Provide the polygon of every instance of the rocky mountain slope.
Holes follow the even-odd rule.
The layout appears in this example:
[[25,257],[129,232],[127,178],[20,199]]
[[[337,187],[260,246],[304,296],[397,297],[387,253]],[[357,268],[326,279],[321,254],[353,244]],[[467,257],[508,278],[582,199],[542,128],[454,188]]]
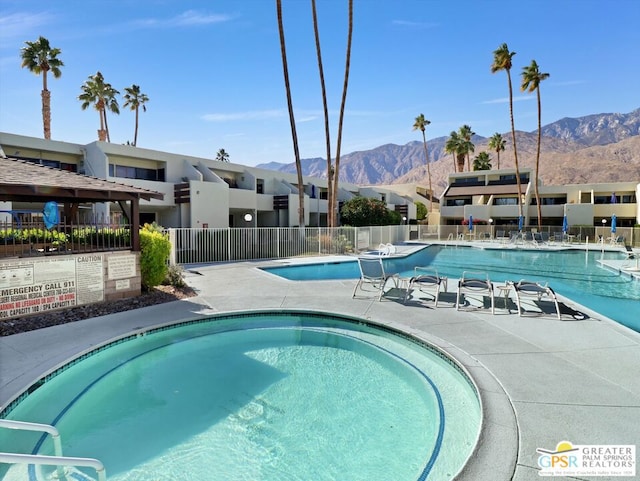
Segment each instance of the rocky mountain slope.
[[[576,118],[565,118],[542,127],[540,167],[540,177],[546,185],[634,180],[640,181],[640,108],[626,114],[599,114]],[[340,178],[344,181],[362,185],[416,182],[426,185],[428,181],[422,142],[413,141],[403,145],[388,144],[366,151],[355,152],[342,156]],[[447,183],[447,175],[455,170],[452,156],[445,153],[444,148],[447,136],[427,140],[433,187],[437,194],[441,193]],[[520,132],[516,134],[520,167],[535,167],[537,132]],[[302,159],[303,174],[318,177],[326,177],[326,160],[321,158]],[[511,133],[506,131],[503,136],[507,141],[506,150],[500,154],[500,168],[510,168],[514,167]],[[489,151],[493,167],[498,167],[496,154],[487,150],[488,138],[474,135],[475,152],[472,156],[484,151]],[[295,164],[284,164],[270,163],[258,167],[295,173]]]

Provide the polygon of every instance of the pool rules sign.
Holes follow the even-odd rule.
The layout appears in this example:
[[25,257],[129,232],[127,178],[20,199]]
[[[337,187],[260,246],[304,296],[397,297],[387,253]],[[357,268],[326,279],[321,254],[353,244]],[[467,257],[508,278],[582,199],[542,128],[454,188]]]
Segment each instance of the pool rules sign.
[[50,310],[96,302],[104,301],[103,257],[99,254],[73,256],[23,259],[16,263],[0,264],[0,319],[4,319],[40,313]]

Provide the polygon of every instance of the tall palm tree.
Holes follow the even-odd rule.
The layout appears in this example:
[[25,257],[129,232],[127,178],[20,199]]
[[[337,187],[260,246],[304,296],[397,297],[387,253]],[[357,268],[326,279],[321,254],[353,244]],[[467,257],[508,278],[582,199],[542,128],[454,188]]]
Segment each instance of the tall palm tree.
[[229,155],[225,150],[226,149],[222,148],[220,149],[219,149],[216,155],[216,161],[225,162],[230,162]]
[[98,140],[110,142],[110,138],[107,121],[106,113],[107,109],[119,115],[119,108],[117,99],[114,97],[120,93],[109,84],[105,82],[102,74],[98,71],[95,75],[89,76],[82,86],[82,92],[77,98],[82,102],[81,109],[86,110],[91,104],[98,111],[100,119],[100,128],[98,131]]
[[476,134],[472,130],[470,126],[465,124],[459,128],[459,135],[463,142],[461,142],[461,149],[465,150],[465,154],[467,161],[467,170],[470,171],[471,170],[470,159],[470,153],[473,153],[475,149],[473,142],[471,141],[471,137]]
[[452,131],[449,137],[445,143],[445,153],[451,153],[454,159],[454,172],[463,172],[464,168],[466,152],[463,146],[465,141],[461,137],[458,132]]
[[137,145],[138,128],[139,118],[139,110],[141,106],[144,113],[146,109],[145,103],[149,100],[148,96],[140,91],[140,87],[134,84],[130,87],[125,87],[124,103],[122,107],[130,107],[131,110],[135,111],[135,126],[133,146]]
[[540,72],[536,61],[532,60],[531,64],[527,67],[523,67],[522,76],[521,91],[527,91],[530,93],[535,91],[537,95],[538,119],[537,144],[537,148],[535,174],[535,193],[537,206],[538,226],[540,228],[542,223],[541,206],[538,187],[539,165],[541,138],[541,108],[540,83],[544,80],[548,78],[550,74]]
[[21,56],[22,60],[21,67],[26,68],[31,72],[37,75],[42,74],[43,86],[41,93],[42,101],[42,110],[44,138],[51,139],[51,101],[50,94],[47,83],[47,75],[49,71],[53,74],[54,78],[60,78],[61,74],[61,68],[65,65],[58,57],[62,51],[58,48],[52,48],[48,40],[40,35],[38,40],[33,42],[25,41],[26,46],[21,49]]
[[[337,138],[337,148],[334,173],[333,178],[333,188],[334,190],[332,200],[334,205],[332,207],[331,214],[335,219],[338,194],[339,175],[340,155],[344,114],[347,93],[350,65],[350,60],[352,40],[353,24],[353,0],[349,0],[348,5],[348,34],[346,55],[345,68],[345,72],[342,97],[339,118]],[[336,225],[335,221],[332,225]]]
[[491,170],[491,159],[489,154],[485,151],[478,154],[474,159],[473,166],[473,171],[484,170]]
[[287,61],[285,40],[282,13],[281,0],[276,0],[277,16],[279,32],[284,77],[288,108],[289,117],[292,135],[292,139],[297,173],[298,191],[299,200],[298,217],[299,229],[304,229],[304,223],[305,219],[304,212],[304,188],[301,163],[300,158],[297,134],[293,109]]
[[494,73],[505,70],[507,74],[509,93],[509,99],[512,139],[514,152],[514,156],[518,194],[519,217],[523,217],[522,194],[517,149],[515,128],[513,110],[513,95],[510,71],[512,67],[512,59],[516,52],[510,52],[506,43],[503,43],[500,47],[493,52],[494,58],[493,64],[491,66],[491,72]]
[[416,117],[413,126],[413,130],[421,130],[423,138],[423,143],[428,176],[429,182],[429,192],[430,202],[429,213],[433,213],[433,199],[432,182],[429,162],[428,157],[427,145],[425,132],[426,128],[431,122],[425,118],[422,113]]
[[500,152],[505,150],[506,140],[504,140],[501,134],[497,132],[491,136],[488,143],[488,148],[489,148],[496,152],[497,156],[497,169],[500,170]]
[[328,195],[327,204],[329,209],[327,221],[328,227],[334,227],[335,217],[332,213],[333,205],[333,191],[332,187],[333,177],[333,167],[331,159],[330,131],[329,124],[329,117],[327,99],[322,59],[318,26],[315,0],[311,0],[315,41],[320,80],[322,95],[324,116],[325,138],[326,142],[327,170],[327,189]]

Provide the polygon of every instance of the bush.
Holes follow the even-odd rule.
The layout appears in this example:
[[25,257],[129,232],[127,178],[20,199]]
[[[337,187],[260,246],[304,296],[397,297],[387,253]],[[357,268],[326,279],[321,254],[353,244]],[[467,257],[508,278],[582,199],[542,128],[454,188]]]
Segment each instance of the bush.
[[162,283],[166,277],[168,269],[167,264],[171,249],[171,245],[167,235],[162,233],[156,226],[145,224],[140,231],[140,243],[141,253],[140,262],[142,282],[142,286],[147,290]]
[[392,225],[401,223],[401,215],[394,211],[387,209],[386,204],[380,200],[358,196],[344,203],[340,212],[340,217],[342,225],[348,225],[356,227],[367,226]]
[[183,278],[183,268],[177,265],[173,265],[168,267],[166,276],[163,282],[163,285],[169,285],[175,287],[181,288],[187,286]]

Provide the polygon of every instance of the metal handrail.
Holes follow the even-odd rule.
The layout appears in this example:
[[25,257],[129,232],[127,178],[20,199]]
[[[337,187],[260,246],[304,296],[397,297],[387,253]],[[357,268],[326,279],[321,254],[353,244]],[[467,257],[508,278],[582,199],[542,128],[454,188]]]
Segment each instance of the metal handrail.
[[63,478],[62,466],[80,466],[94,468],[97,473],[99,481],[106,481],[106,474],[104,466],[99,460],[92,458],[64,457],[62,454],[61,438],[58,430],[53,426],[46,424],[0,419],[0,428],[4,428],[17,430],[41,432],[51,435],[54,445],[55,456],[22,454],[14,453],[6,453],[0,452],[0,462],[9,463],[19,463],[45,465],[51,465],[56,466],[60,478]]
[[0,428],[4,428],[17,430],[43,432],[50,434],[53,440],[55,456],[62,457],[61,437],[58,430],[53,426],[45,424],[0,419]]
[[98,481],[106,481],[106,472],[104,466],[99,460],[91,458],[67,457],[39,455],[34,455],[11,453],[0,453],[0,462],[6,463],[19,464],[54,465],[55,466],[74,466],[89,467],[95,469],[98,477]]

